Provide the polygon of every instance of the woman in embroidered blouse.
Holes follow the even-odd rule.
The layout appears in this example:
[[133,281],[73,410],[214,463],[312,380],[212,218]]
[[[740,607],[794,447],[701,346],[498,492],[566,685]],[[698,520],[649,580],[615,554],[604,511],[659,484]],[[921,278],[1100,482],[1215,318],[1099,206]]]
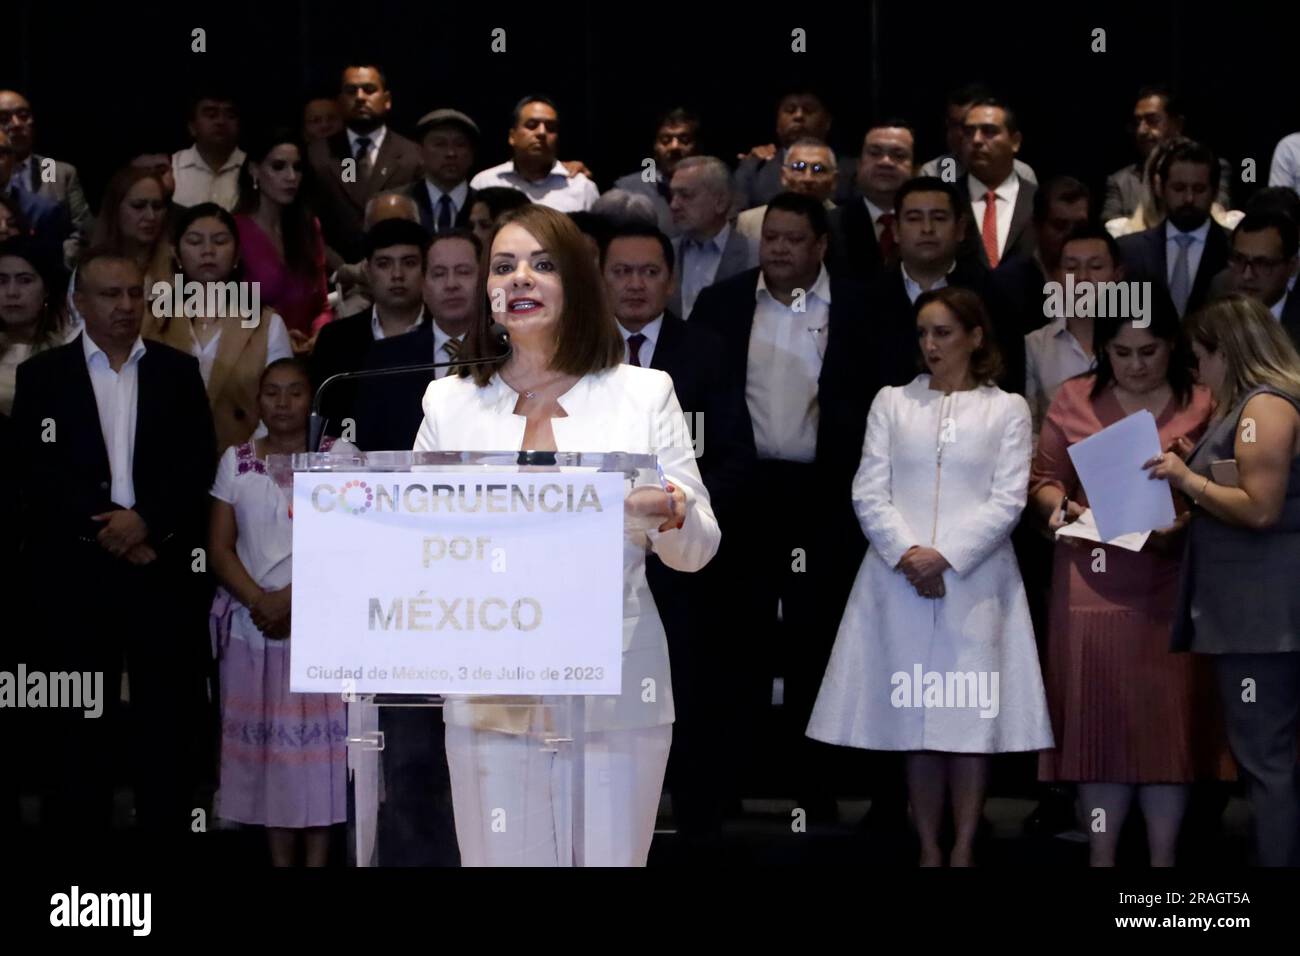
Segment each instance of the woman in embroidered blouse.
[[294,133],[278,130],[246,147],[247,158],[240,172],[240,198],[235,210],[246,280],[260,282],[261,301],[282,316],[297,354],[309,353],[318,329],[334,317],[328,306],[324,245],[318,221],[307,206],[304,178],[308,173],[304,150]]
[[1030,460],[1030,415],[1025,399],[993,386],[1000,364],[988,316],[978,295],[958,287],[924,293],[916,302],[917,331],[928,371],[906,386],[883,388],[871,405],[861,463],[853,484],[854,506],[870,544],[847,605],[807,733],[823,742],[874,750],[905,751],[909,798],[921,843],[920,865],[942,866],[939,838],[946,793],[950,788],[956,834],[949,865],[971,866],[973,841],[983,805],[991,753],[1040,750],[1053,744],[1029,610],[1010,537],[1025,505]]
[[[261,375],[259,404],[268,435],[228,449],[221,459],[214,485],[209,552],[214,573],[220,583],[211,614],[211,627],[220,663],[221,709],[221,766],[215,813],[225,819],[266,827],[272,861],[275,866],[294,866],[301,856],[307,866],[325,865],[331,825],[346,822],[346,720],[344,703],[338,694],[298,694],[289,692],[289,654],[292,526],[288,498],[265,471],[266,455],[306,452],[311,387],[306,367],[298,358],[273,361]],[[341,441],[332,447],[337,452],[356,450]]]
[[207,315],[206,284],[243,283],[238,228],[232,215],[215,203],[202,203],[179,211],[173,231],[177,273],[182,279],[182,304],[186,303],[184,284],[205,283],[203,302],[191,314],[157,317],[151,309],[146,314],[141,335],[189,353],[197,357],[212,410],[220,455],[227,448],[247,440],[259,423],[259,382],[264,368],[278,359],[292,357],[293,352],[286,326],[278,314],[263,306],[255,324],[247,325],[228,299],[219,314]]

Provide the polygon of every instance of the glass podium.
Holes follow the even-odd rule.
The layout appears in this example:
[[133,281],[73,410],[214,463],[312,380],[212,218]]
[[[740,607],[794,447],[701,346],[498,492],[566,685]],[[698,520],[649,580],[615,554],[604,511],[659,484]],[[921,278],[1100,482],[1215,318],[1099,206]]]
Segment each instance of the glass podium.
[[[603,697],[560,686],[546,693],[456,692],[456,677],[489,676],[486,669],[457,663],[437,638],[426,637],[417,656],[403,658],[399,685],[391,692],[356,673],[333,688],[347,704],[348,838],[350,863],[355,866],[584,865],[587,791],[587,724],[593,703]],[[648,533],[663,517],[636,517],[638,492],[665,486],[655,455],[624,453],[448,451],[354,452],[270,456],[267,470],[298,511],[321,508],[320,483],[335,473],[348,479],[326,487],[349,516],[335,520],[331,534],[356,542],[355,548],[334,539],[326,549],[301,534],[303,519],[294,520],[294,606],[290,656],[308,643],[298,627],[320,628],[299,613],[299,577],[328,575],[327,587],[346,591],[373,566],[388,560],[389,545],[375,545],[363,523],[370,522],[399,548],[423,537],[424,568],[443,571],[429,556],[490,558],[479,536],[465,535],[443,539],[434,533],[466,518],[422,513],[418,521],[395,514],[402,506],[434,499],[446,485],[424,481],[432,472],[448,483],[460,478],[461,507],[469,512],[466,487],[478,489],[474,502],[485,510],[506,501],[505,485],[520,512],[503,514],[495,526],[531,546],[515,559],[525,563],[542,554],[574,605],[582,641],[599,645],[615,667],[621,669],[623,584],[629,564],[644,559]],[[622,539],[593,555],[623,554],[623,568],[566,577],[586,538],[555,532],[561,525],[538,518],[538,510],[572,511],[585,500],[575,489],[585,475],[601,475],[585,488],[617,489],[622,505]],[[452,626],[495,630],[506,626],[505,602],[482,598]],[[343,642],[369,640],[403,611],[400,600],[390,607],[371,599],[370,633],[343,630]],[[602,667],[576,667],[582,678],[601,677],[601,695],[617,694],[622,680]],[[532,510],[519,489],[527,482],[545,482]],[[509,612],[516,627],[528,628],[529,611],[517,600]],[[605,613],[581,616],[588,599]],[[517,673],[532,678],[539,668],[520,665]],[[416,626],[413,598],[406,624]],[[615,600],[619,608],[616,625],[609,610]],[[292,666],[297,693],[300,668]],[[450,618],[443,602],[443,624]]]

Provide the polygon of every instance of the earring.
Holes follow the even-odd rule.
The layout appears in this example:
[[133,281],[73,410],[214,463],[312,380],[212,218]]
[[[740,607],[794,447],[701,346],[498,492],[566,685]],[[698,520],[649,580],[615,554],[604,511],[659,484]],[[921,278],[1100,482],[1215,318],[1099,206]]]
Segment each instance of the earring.
[[259,182],[255,177],[252,181],[252,183],[254,190],[260,189]]

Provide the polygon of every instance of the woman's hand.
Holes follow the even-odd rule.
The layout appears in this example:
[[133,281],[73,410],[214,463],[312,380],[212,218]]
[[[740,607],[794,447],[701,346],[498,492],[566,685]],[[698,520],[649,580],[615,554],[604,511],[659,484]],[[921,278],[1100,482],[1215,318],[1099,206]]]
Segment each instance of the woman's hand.
[[250,606],[250,613],[254,624],[269,638],[281,639],[289,636],[291,604],[291,589],[287,587],[276,591],[263,592]]
[[933,585],[936,579],[942,584],[941,577],[943,572],[951,567],[942,554],[933,548],[914,546],[903,555],[896,567],[906,575],[909,582],[921,592],[921,585]]
[[1194,474],[1187,466],[1181,457],[1174,451],[1166,451],[1144,462],[1143,468],[1148,470],[1150,479],[1166,479],[1172,488],[1187,494],[1187,483]]
[[1062,527],[1077,520],[1086,510],[1080,503],[1070,500],[1066,505],[1064,517],[1059,504],[1053,511],[1048,521],[1048,528],[1053,534]]
[[663,489],[648,485],[635,488],[625,498],[625,514],[630,517],[665,517],[665,521],[657,529],[662,532],[681,528],[685,522],[687,503],[684,491],[670,483]]
[[309,355],[314,348],[316,337],[315,335],[309,337],[301,330],[288,330],[292,348],[296,357],[303,357]]

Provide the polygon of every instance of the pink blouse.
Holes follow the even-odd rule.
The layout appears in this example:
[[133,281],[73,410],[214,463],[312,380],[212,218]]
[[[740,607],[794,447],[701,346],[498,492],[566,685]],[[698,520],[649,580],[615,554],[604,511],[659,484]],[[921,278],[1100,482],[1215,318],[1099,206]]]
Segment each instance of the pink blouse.
[[281,316],[289,330],[298,330],[310,337],[322,325],[332,320],[333,314],[327,303],[324,245],[318,221],[313,219],[312,270],[309,274],[295,273],[288,268],[271,239],[250,215],[236,215],[245,281],[259,281],[261,304],[270,307]]

